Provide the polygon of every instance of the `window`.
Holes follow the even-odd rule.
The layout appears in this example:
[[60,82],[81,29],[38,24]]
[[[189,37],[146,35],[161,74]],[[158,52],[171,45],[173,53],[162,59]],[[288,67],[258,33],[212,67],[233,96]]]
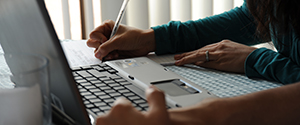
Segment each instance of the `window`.
[[[152,26],[160,25],[168,22],[171,20],[178,20],[183,21],[190,20],[194,20],[208,16],[221,13],[229,10],[237,6],[241,6],[244,0],[130,0],[127,8],[125,17],[123,19],[122,23],[131,26],[143,29],[146,29]],[[72,39],[76,40],[88,38],[88,35],[94,28],[102,23],[102,21],[109,19],[114,20],[116,19],[123,1],[124,0],[45,0],[46,6],[57,33],[60,39]]]

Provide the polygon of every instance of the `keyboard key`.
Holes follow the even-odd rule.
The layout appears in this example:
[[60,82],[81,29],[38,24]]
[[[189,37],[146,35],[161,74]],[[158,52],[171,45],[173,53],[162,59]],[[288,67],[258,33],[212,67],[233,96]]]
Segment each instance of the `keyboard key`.
[[89,99],[90,102],[94,103],[98,102],[102,102],[102,100],[98,98],[93,98],[95,99]]
[[98,79],[94,77],[90,77],[92,78],[88,78],[85,80],[90,81],[97,81]]
[[89,110],[92,110],[90,111],[96,112],[100,112],[100,109],[98,108],[93,108]]
[[79,93],[83,96],[88,96],[93,94],[91,93],[86,91],[86,92]]
[[82,80],[83,78],[79,76],[75,76],[74,79],[77,80]]
[[117,83],[116,83],[107,84],[111,87],[117,87],[121,86]]
[[136,95],[133,93],[124,93],[126,94],[122,94],[127,97]]
[[87,104],[86,106],[87,108],[91,108],[95,106],[92,104]]
[[75,81],[78,83],[86,83],[88,81],[84,79],[80,79]]
[[107,86],[103,87],[100,87],[101,90],[111,90],[111,88]]
[[77,71],[77,73],[81,76],[85,78],[90,77],[92,77],[92,75],[85,71]]
[[101,72],[98,71],[93,69],[94,70],[89,70],[87,71],[93,75],[98,78],[107,77],[106,75]]
[[88,95],[83,97],[87,98],[85,99],[89,99],[98,98],[94,95]]
[[107,81],[111,80],[111,79],[107,77],[103,77],[98,79],[102,80],[100,81]]
[[118,73],[117,72],[117,71],[112,69],[108,70],[108,72],[112,74]]
[[103,90],[107,93],[115,93],[116,91],[112,89],[108,90]]
[[84,82],[86,83],[80,83],[80,85],[85,86],[92,86],[92,84],[88,82]]
[[105,69],[99,66],[93,66],[93,68],[101,72],[104,71],[105,71]]
[[123,81],[125,82],[119,82],[120,84],[124,86],[129,85],[130,85],[132,84],[127,81]]
[[122,95],[119,93],[110,93],[108,94],[112,97],[117,97]]
[[115,86],[117,87],[113,87],[113,89],[117,90],[121,90],[126,88],[122,86]]
[[96,102],[95,105],[97,107],[106,106],[107,104],[103,102]]
[[86,89],[95,89],[97,87],[92,85],[90,86],[85,86]]
[[93,81],[95,80],[91,81],[89,81],[93,84],[102,84],[104,82],[97,80]]
[[89,91],[93,93],[100,92],[101,92],[101,90],[97,88],[93,89],[89,89]]
[[110,96],[106,95],[100,95],[102,96],[97,96],[101,99],[107,99],[112,98]]
[[117,90],[121,93],[129,93],[130,91],[126,89],[122,90]]
[[130,100],[135,100],[142,99],[140,97],[136,96],[131,96],[127,98]]
[[103,101],[107,103],[110,103],[116,101],[113,99],[104,99]]
[[76,71],[81,70],[81,68],[79,67],[72,67],[71,70]]
[[104,66],[106,67],[102,67],[106,70],[108,70],[112,69],[112,68],[108,66]]
[[117,76],[111,76],[110,78],[115,80],[122,79],[124,79],[122,77],[115,75]]
[[141,99],[142,100],[134,100],[132,101],[137,104],[148,103],[146,101]]
[[110,79],[102,82],[106,83],[104,84],[111,84],[116,83],[116,82]]
[[106,95],[106,93],[102,92],[96,92],[92,93],[95,94],[97,96]]

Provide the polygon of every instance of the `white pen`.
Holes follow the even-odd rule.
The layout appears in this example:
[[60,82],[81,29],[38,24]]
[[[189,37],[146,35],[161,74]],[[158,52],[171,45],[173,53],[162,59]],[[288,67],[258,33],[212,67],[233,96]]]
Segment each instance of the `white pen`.
[[[125,12],[126,8],[127,5],[129,0],[124,0],[121,8],[116,21],[112,31],[109,39],[111,39],[116,33],[122,20],[123,16]],[[106,57],[103,57],[102,60],[102,64],[104,62]]]
[[119,27],[120,23],[121,22],[126,9],[126,5],[127,6],[129,0],[124,0],[121,8],[118,16],[112,31],[110,37],[111,38],[115,35]]

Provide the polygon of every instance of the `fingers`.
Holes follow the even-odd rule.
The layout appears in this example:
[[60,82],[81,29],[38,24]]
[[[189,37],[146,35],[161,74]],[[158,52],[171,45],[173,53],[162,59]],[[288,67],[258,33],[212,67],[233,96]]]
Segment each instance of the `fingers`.
[[[194,64],[192,63],[201,62],[206,62],[206,51],[197,51],[195,52],[189,53],[182,55],[178,55],[183,57],[180,58],[180,59],[175,62],[175,65]],[[214,52],[209,52],[208,55],[209,60],[212,61],[215,59],[215,55]]]
[[97,33],[100,33],[104,35],[105,36],[107,37],[105,38],[109,38],[109,37],[111,33],[115,22],[111,20],[107,20],[102,23],[104,24],[102,24],[93,30],[90,34],[90,38],[96,40],[101,40],[97,37],[99,37]]
[[88,47],[97,48],[100,46],[102,42],[97,40],[89,39],[88,38],[87,45]]
[[[106,124],[104,125],[113,124],[111,125],[118,124],[126,124],[126,122],[130,121],[130,116],[133,115],[135,115],[135,113],[138,113],[138,110],[133,107],[130,101],[129,101],[125,98],[124,97],[120,97],[114,102],[113,106],[108,114],[105,114],[97,117],[96,124],[99,125]],[[129,117],[126,117],[126,115],[129,115]],[[131,116],[133,117],[135,116]]]
[[89,36],[90,38],[87,42],[87,46],[95,48],[97,48],[103,43],[108,40],[109,37],[114,24],[114,22],[110,20],[105,21],[103,24],[102,24],[96,28],[91,32]]
[[[112,52],[112,51],[117,49],[119,45],[118,42],[119,44],[118,40],[113,39],[114,42],[113,43],[111,38],[110,40],[109,40],[106,42],[102,44],[98,47],[97,51],[95,51],[95,57],[101,60],[105,57],[111,52]],[[118,54],[114,54],[114,58],[116,55]]]
[[206,62],[206,51],[210,52],[207,54],[210,61],[217,59],[216,58],[215,54],[216,55],[215,51],[219,44],[220,43],[215,43],[213,44],[207,45],[204,47],[197,50],[181,54],[177,55],[174,56],[174,59],[178,61],[175,62],[175,65],[177,65],[192,64],[198,62],[198,63],[202,63]]
[[153,116],[157,116],[157,117],[161,116],[165,116],[167,113],[165,98],[165,96],[163,92],[159,90],[155,87],[154,86],[150,86],[146,91],[146,94],[149,107],[149,111],[148,112],[151,117],[151,115]]

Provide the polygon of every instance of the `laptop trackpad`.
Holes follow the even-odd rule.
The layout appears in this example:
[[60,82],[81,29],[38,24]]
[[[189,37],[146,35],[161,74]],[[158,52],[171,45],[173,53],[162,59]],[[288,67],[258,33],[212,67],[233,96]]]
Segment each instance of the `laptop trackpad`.
[[173,80],[168,80],[156,82],[154,82],[150,83],[154,85],[158,88],[163,91],[167,94],[171,96],[179,96],[193,94],[199,93],[199,91],[189,86],[183,81],[179,79],[171,79]]

